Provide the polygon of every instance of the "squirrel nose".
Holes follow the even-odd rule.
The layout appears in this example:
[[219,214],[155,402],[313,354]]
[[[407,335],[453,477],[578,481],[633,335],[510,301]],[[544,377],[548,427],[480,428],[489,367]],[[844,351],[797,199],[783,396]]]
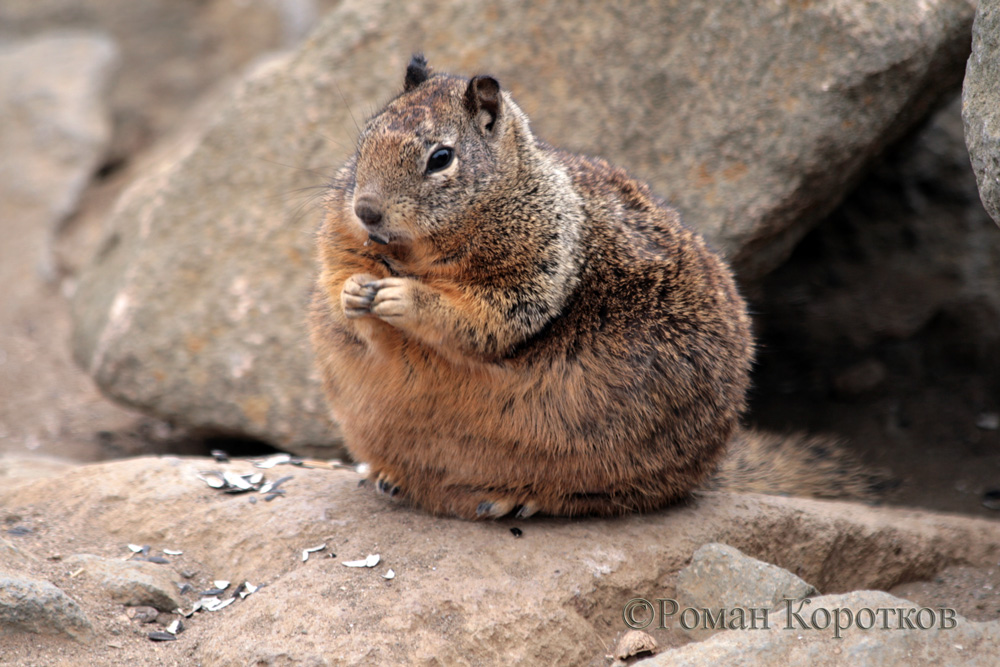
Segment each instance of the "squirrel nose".
[[367,227],[376,227],[381,223],[383,216],[377,201],[370,197],[365,196],[358,199],[355,203],[354,211],[357,216]]

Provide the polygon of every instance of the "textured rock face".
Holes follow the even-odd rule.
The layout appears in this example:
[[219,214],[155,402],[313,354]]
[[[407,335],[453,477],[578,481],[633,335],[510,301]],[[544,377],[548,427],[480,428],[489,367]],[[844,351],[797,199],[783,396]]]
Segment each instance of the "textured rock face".
[[86,641],[92,637],[92,625],[78,604],[61,590],[47,581],[17,576],[10,576],[0,572],[0,638],[12,630],[47,635],[64,635],[77,640]]
[[[80,32],[55,32],[0,45],[0,283],[4,292],[0,298],[0,441],[0,450],[11,448],[32,449],[47,437],[59,436],[97,420],[115,416],[118,410],[100,400],[89,379],[73,363],[66,349],[69,324],[54,284],[59,278],[54,248],[56,235],[68,216],[76,209],[82,193],[103,160],[112,132],[107,96],[119,60],[115,44],[106,35]],[[41,404],[34,424],[26,424],[25,414]]]
[[[720,610],[736,608],[777,609],[785,598],[798,599],[818,594],[817,589],[785,569],[748,557],[738,550],[724,544],[711,543],[703,546],[694,553],[691,564],[678,574],[677,591],[677,601],[681,606],[709,609],[717,615]],[[692,629],[692,637],[703,638],[711,634],[711,630],[700,627]]]
[[0,538],[0,564],[7,570],[17,567],[22,567],[31,563],[31,557],[25,554],[14,545],[4,538]]
[[965,122],[966,140],[978,183],[983,203],[995,221],[1000,225],[1000,2],[996,0],[980,0],[973,28],[972,53],[968,62],[963,90],[963,117]]
[[967,0],[934,0],[916,14],[907,3],[825,1],[793,6],[763,2],[687,3],[619,10],[605,5],[573,11],[564,3],[542,2],[515,11],[508,5],[474,6],[459,2],[405,4],[351,0],[340,5],[294,57],[271,66],[247,82],[196,143],[186,146],[122,199],[105,246],[81,282],[76,302],[75,356],[107,393],[126,403],[187,424],[258,437],[297,450],[335,442],[305,345],[303,314],[312,271],[310,235],[318,217],[309,194],[346,158],[357,131],[356,119],[397,92],[410,51],[425,50],[435,68],[467,74],[490,70],[508,86],[534,121],[538,135],[566,148],[603,156],[646,178],[750,277],[774,268],[813,220],[836,203],[866,161],[911,124],[960,77],[974,6]]
[[78,554],[67,560],[68,565],[75,570],[79,570],[83,576],[94,577],[111,599],[126,605],[149,605],[161,611],[171,612],[181,606],[177,583],[180,578],[171,570],[155,563],[139,561],[126,561],[107,559],[88,554]]
[[81,193],[102,159],[110,138],[111,130],[106,94],[119,57],[115,45],[105,36],[87,33],[55,33],[0,47],[0,150],[6,159],[0,161],[0,219],[4,221],[5,244],[13,242],[34,246],[23,248],[44,272],[51,273],[51,244],[56,228],[75,208]]

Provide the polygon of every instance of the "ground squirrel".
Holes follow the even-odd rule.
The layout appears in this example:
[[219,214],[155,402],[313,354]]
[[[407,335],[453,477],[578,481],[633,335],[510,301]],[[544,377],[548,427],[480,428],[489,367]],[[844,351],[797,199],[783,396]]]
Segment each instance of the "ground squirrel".
[[[332,182],[317,242],[321,267],[310,312],[311,335],[332,411],[356,460],[367,462],[379,491],[402,496],[431,512],[475,519],[508,515],[613,515],[662,507],[710,480],[731,444],[735,449],[717,482],[725,486],[772,490],[754,457],[775,456],[787,440],[760,438],[739,429],[754,351],[750,320],[729,268],[648,186],[606,162],[557,150],[533,136],[526,116],[492,76],[467,78],[432,72],[422,56],[414,56],[406,70],[403,91],[369,120],[360,135],[357,151]],[[782,466],[811,475],[820,493],[829,486],[823,471],[840,467],[839,455],[821,441],[812,441]]]

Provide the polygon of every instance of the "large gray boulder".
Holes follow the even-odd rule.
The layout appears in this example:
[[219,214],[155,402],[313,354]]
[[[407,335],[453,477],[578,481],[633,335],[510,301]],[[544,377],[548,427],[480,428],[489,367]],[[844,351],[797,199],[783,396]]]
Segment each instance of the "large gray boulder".
[[[30,39],[0,45],[0,152],[4,159],[0,161],[0,227],[4,234],[4,245],[33,261],[35,268],[51,278],[53,237],[57,228],[76,208],[80,196],[103,158],[111,136],[111,121],[107,103],[107,93],[118,62],[118,49],[106,35],[82,32],[53,32]],[[25,277],[12,275],[18,257],[12,253],[6,262],[12,273],[0,266],[0,275],[5,285],[13,287]],[[5,298],[4,304],[14,304],[16,300]]]
[[60,278],[55,249],[57,233],[77,210],[83,192],[104,160],[112,136],[112,115],[109,102],[110,90],[120,59],[117,45],[105,34],[80,31],[53,31],[0,44],[0,287],[0,451],[31,451],[46,441],[59,440],[61,446],[87,432],[123,422],[121,409],[102,400],[85,373],[80,371],[65,347],[71,325],[56,284]]
[[995,221],[1000,225],[1000,0],[980,0],[973,28],[972,53],[968,61],[963,89],[963,114],[968,148],[977,179],[983,203]]
[[808,227],[842,197],[869,159],[908,128],[960,79],[975,5],[969,0],[929,0],[918,13],[905,3],[817,1],[804,8],[764,2],[682,3],[624,8],[547,1],[517,11],[507,4],[346,2],[333,11],[299,52],[247,80],[197,141],[185,146],[121,199],[107,242],[82,280],[75,302],[75,355],[106,393],[128,404],[191,425],[254,436],[300,451],[337,441],[337,431],[328,423],[306,343],[303,311],[313,271],[311,236],[324,183],[351,150],[361,117],[397,92],[410,51],[424,50],[435,68],[467,74],[488,70],[499,76],[533,119],[538,134],[560,146],[606,157],[646,178],[749,277],[761,275],[781,261]]

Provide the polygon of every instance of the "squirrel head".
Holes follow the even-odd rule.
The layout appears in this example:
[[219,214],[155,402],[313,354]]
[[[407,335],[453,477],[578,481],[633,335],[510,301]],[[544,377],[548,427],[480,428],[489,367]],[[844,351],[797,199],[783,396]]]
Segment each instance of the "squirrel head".
[[447,239],[449,246],[462,232],[478,202],[484,202],[496,188],[502,188],[523,160],[523,153],[535,144],[524,116],[493,76],[479,75],[470,79],[432,72],[422,55],[414,55],[406,69],[403,91],[367,122],[360,136],[353,164],[353,190],[346,199],[363,235],[380,244],[404,244],[418,240]]

